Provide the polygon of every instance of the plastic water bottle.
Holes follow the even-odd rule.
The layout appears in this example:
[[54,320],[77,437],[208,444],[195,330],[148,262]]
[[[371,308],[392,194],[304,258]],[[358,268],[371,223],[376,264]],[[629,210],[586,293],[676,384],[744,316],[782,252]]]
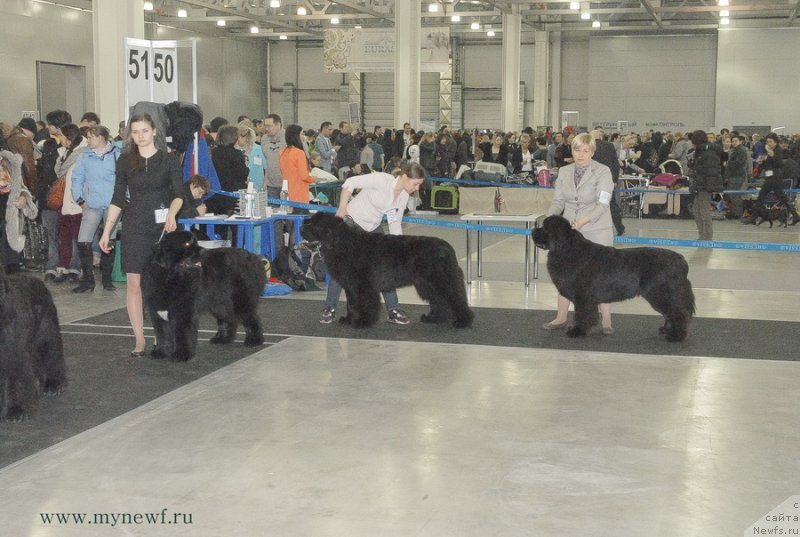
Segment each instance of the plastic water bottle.
[[255,195],[255,191],[254,186],[252,182],[248,182],[247,187],[245,194],[245,205],[244,216],[251,219],[254,215]]
[[[282,202],[288,200],[288,180],[283,180],[282,187],[280,194],[280,198]],[[282,208],[288,210],[288,206],[287,208],[284,203],[281,203]]]

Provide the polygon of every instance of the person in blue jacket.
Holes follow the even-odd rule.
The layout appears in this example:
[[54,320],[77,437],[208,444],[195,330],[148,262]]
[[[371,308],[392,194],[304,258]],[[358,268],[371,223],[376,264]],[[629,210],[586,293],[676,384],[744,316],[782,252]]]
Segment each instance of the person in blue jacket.
[[[116,163],[121,150],[115,145],[108,129],[104,125],[90,127],[87,133],[88,147],[81,155],[73,170],[71,194],[76,203],[82,208],[83,214],[78,235],[78,250],[80,258],[82,275],[79,285],[72,290],[75,294],[94,290],[95,284],[93,269],[92,243],[97,232],[104,223],[106,211],[111,201],[114,190],[116,174]],[[102,284],[105,290],[115,290],[111,279],[113,264],[112,253],[102,253],[100,263]]]

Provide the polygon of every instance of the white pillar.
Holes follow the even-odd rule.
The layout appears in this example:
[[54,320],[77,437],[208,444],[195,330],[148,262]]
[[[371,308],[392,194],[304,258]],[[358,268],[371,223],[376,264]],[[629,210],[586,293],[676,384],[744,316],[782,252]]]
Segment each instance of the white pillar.
[[502,76],[503,80],[501,94],[502,124],[501,129],[507,132],[520,130],[520,87],[521,33],[522,18],[519,5],[512,5],[512,13],[503,13],[502,70]]
[[94,86],[95,102],[92,110],[100,116],[102,122],[112,133],[116,133],[118,123],[128,117],[125,109],[125,71],[127,67],[124,55],[126,37],[144,39],[144,19],[143,0],[133,0],[122,2],[115,0],[93,0],[93,40]]
[[550,52],[549,33],[546,31],[536,31],[534,35],[535,45],[534,50],[533,105],[533,127],[549,125],[553,124],[549,118],[549,106],[550,96],[549,92],[550,76]]
[[402,129],[404,122],[409,122],[414,129],[419,129],[420,119],[420,54],[421,8],[421,0],[403,0],[395,3],[395,51],[394,96],[394,124],[395,129]]
[[561,123],[561,31],[555,31],[550,33],[550,71],[549,75],[550,83],[550,123],[553,127],[553,131],[561,131]]

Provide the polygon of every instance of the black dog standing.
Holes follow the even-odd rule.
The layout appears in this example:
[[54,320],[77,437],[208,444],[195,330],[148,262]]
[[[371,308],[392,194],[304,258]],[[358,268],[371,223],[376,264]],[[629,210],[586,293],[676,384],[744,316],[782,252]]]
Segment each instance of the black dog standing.
[[217,320],[218,330],[210,343],[231,343],[235,338],[239,319],[246,330],[245,345],[254,346],[263,344],[263,335],[257,307],[266,282],[266,275],[262,261],[259,257],[244,250],[235,248],[202,249],[190,232],[178,231],[165,235],[155,248],[142,273],[142,291],[147,310],[154,327],[157,344],[150,355],[154,358],[167,358],[177,361],[186,361],[194,357],[198,335],[198,315],[200,311],[209,311]]
[[548,272],[559,293],[575,304],[575,324],[566,331],[569,337],[585,336],[598,321],[598,304],[617,302],[641,296],[657,311],[663,315],[665,321],[659,332],[665,334],[667,341],[683,341],[687,337],[689,324],[695,311],[694,295],[688,277],[688,264],[681,254],[665,249],[649,247],[618,249],[593,243],[572,228],[568,220],[560,216],[550,216],[544,220],[543,225],[533,231],[533,239],[537,247],[548,250]]
[[302,235],[307,240],[320,242],[322,255],[331,276],[344,287],[347,299],[347,316],[340,321],[358,328],[376,324],[380,311],[380,292],[413,284],[421,298],[430,303],[430,312],[421,316],[421,322],[441,323],[451,320],[454,327],[463,328],[471,326],[474,314],[469,307],[462,273],[452,246],[442,239],[431,237],[371,234],[347,225],[344,220],[329,213],[318,212],[302,226]]
[[42,393],[48,395],[58,394],[66,384],[66,371],[57,311],[49,291],[41,280],[21,275],[6,276],[0,266],[0,419],[21,420],[37,406],[38,398]]

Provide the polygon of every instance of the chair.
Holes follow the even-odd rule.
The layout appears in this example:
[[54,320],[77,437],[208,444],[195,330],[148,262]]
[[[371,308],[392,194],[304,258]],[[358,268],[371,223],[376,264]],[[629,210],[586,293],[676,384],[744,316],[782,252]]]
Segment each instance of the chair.
[[500,163],[479,161],[475,163],[474,171],[481,171],[493,174],[500,174],[504,177],[506,177],[508,173],[507,167]]

